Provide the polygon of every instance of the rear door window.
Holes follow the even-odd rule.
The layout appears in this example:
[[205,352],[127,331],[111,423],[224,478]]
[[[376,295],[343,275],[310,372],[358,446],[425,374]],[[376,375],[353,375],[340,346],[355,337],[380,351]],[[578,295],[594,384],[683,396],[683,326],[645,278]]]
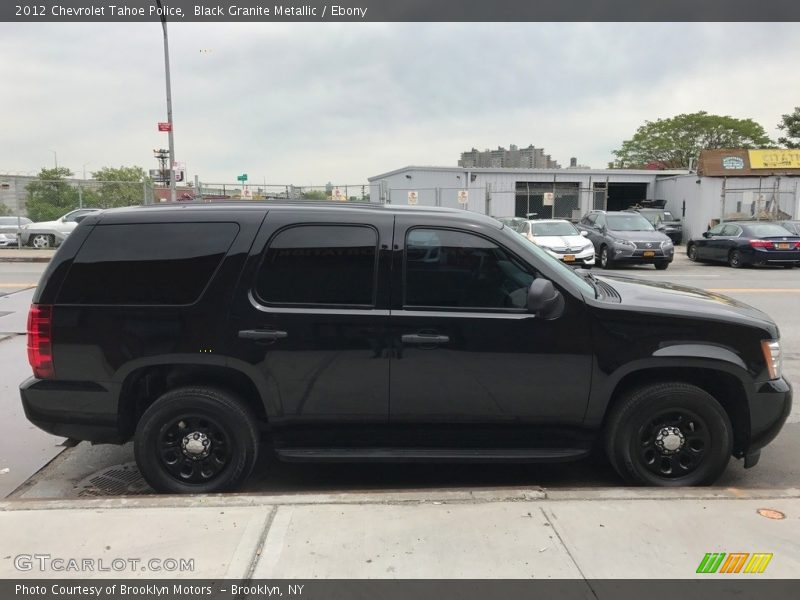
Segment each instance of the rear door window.
[[169,224],[120,224],[95,226],[80,249],[60,290],[57,302],[65,304],[164,305],[187,305],[197,301],[224,257],[237,234],[239,227],[234,223],[173,223]]
[[259,272],[255,290],[258,298],[268,304],[305,305],[374,306],[376,285],[378,233],[373,227],[358,225],[324,225],[310,224],[290,227],[279,232],[270,241]]

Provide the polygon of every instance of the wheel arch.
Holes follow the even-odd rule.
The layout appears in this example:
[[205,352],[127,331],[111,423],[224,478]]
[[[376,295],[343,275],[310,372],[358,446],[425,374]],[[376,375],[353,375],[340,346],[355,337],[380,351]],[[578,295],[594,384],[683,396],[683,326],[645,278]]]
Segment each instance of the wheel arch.
[[738,376],[727,369],[706,366],[660,365],[633,370],[623,375],[617,380],[610,393],[603,413],[601,427],[605,429],[608,419],[614,408],[629,391],[638,387],[672,381],[678,381],[694,385],[711,395],[723,408],[731,421],[734,439],[733,450],[734,456],[742,457],[750,443],[750,415],[748,397],[744,381]]
[[128,439],[132,436],[143,413],[158,397],[171,390],[186,386],[204,386],[227,390],[237,395],[252,411],[261,426],[267,427],[268,417],[263,395],[254,381],[248,374],[230,366],[195,363],[162,363],[142,366],[128,372],[122,383],[118,408],[119,430],[124,439]]

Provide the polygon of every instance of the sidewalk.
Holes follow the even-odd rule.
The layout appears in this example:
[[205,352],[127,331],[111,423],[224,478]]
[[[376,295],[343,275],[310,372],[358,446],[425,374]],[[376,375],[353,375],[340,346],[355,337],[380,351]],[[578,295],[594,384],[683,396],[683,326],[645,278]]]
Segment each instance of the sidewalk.
[[[593,490],[539,490],[427,491],[257,496],[136,497],[72,501],[21,500],[0,502],[0,578],[111,577],[279,579],[350,578],[466,578],[661,579],[707,577],[796,578],[800,572],[800,489],[744,491],[732,488],[657,490],[621,488]],[[111,572],[102,573],[17,571],[13,559],[19,554],[48,554],[52,557],[102,560],[109,565],[113,559],[194,559],[194,572]],[[699,575],[695,573],[706,552],[774,553],[767,569],[761,575]],[[781,512],[786,518],[777,521],[757,514],[762,507]]]
[[11,248],[0,248],[0,262],[38,262],[45,263],[49,262],[55,253],[55,249]]

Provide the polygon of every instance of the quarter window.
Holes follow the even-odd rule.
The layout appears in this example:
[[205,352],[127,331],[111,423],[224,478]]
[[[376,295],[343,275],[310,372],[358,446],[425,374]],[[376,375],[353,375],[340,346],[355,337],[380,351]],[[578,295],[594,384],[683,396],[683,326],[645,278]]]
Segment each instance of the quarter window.
[[95,226],[82,246],[73,263],[58,296],[58,302],[69,304],[159,305],[183,305],[195,302],[207,285],[238,232],[238,225],[234,223],[175,223],[171,224],[128,224]]
[[372,227],[351,225],[301,225],[282,230],[271,241],[266,252],[257,278],[256,293],[261,300],[274,304],[298,304],[349,305],[374,306],[378,235]]
[[527,291],[534,278],[520,263],[505,250],[490,240],[473,234],[451,230],[429,229],[414,229],[407,234],[405,254],[405,307],[421,307],[489,309],[523,309],[527,302]]

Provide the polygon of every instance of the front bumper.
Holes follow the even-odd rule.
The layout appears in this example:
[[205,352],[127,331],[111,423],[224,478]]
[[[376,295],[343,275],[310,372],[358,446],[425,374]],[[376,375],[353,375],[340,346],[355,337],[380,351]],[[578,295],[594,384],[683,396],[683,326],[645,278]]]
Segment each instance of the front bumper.
[[[615,262],[636,264],[649,264],[665,262],[672,263],[674,256],[674,246],[670,246],[668,250],[662,250],[660,247],[652,250],[638,249],[620,248],[615,245],[611,250],[611,254],[610,258]],[[645,255],[645,253],[652,253],[652,255]]]
[[[589,246],[587,249],[576,252],[558,252],[546,247],[542,247],[548,254],[568,265],[581,266],[594,266],[595,262],[595,252],[593,246]],[[567,257],[572,257],[571,261]]]
[[758,384],[750,402],[750,442],[747,449],[748,454],[758,450],[770,443],[778,434],[789,416],[792,406],[792,387],[785,379],[781,378]]
[[101,443],[119,443],[125,440],[119,428],[118,401],[120,394],[120,385],[111,383],[103,383],[48,380],[42,380],[30,377],[20,385],[21,399],[25,414],[29,421],[44,431],[58,436]]

